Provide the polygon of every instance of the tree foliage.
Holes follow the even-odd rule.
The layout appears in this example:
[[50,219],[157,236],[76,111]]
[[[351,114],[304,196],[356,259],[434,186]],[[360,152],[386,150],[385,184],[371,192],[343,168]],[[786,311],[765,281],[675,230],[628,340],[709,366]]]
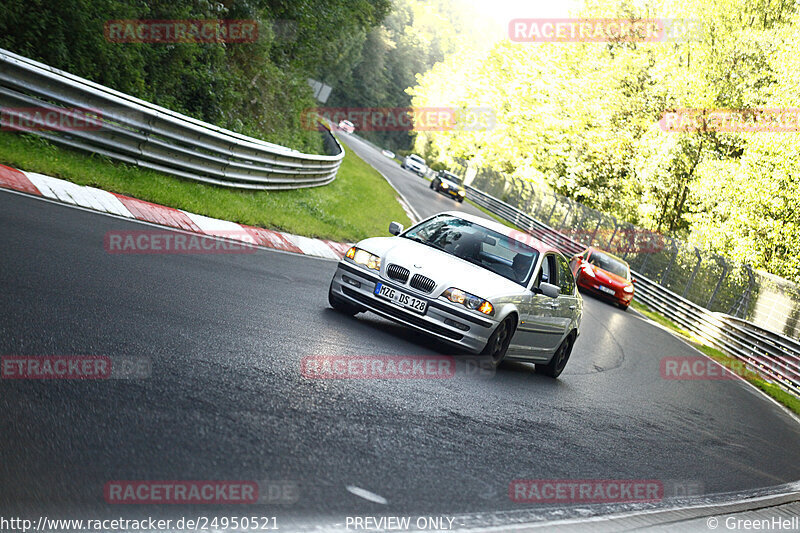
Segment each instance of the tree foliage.
[[[385,17],[390,5],[389,0],[235,0],[220,3],[206,0],[58,0],[4,0],[0,6],[0,46],[123,92],[218,125],[301,149],[320,149],[319,136],[301,127],[302,111],[315,105],[306,80],[334,58],[357,35],[362,35]],[[182,20],[187,19],[256,19],[259,24],[258,40],[246,43],[114,43],[104,37],[104,23],[118,19]]]
[[639,18],[671,17],[700,20],[704,30],[700,37],[683,42],[541,43],[498,42],[489,53],[453,54],[422,77],[412,91],[414,105],[429,105],[449,96],[450,103],[465,106],[491,106],[497,115],[497,128],[481,132],[419,132],[415,148],[445,160],[455,157],[469,159],[518,176],[534,180],[589,206],[652,229],[686,239],[799,282],[800,227],[796,205],[800,202],[799,133],[728,133],[710,130],[677,133],[664,131],[657,123],[665,111],[686,108],[719,109],[796,108],[800,74],[799,19],[794,2],[783,0],[684,0],[638,3],[604,0],[588,2],[580,17]]

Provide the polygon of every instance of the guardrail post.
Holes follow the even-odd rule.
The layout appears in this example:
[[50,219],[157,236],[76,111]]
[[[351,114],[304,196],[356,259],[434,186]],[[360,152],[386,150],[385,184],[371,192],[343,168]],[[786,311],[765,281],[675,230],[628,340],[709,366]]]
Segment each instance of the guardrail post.
[[722,266],[723,270],[722,274],[719,279],[711,296],[706,306],[705,307],[710,310],[711,306],[715,299],[722,282],[727,275],[728,270],[729,266],[725,260],[719,256],[715,256],[715,260]]
[[[643,273],[645,272],[647,263],[649,259],[652,254],[644,254],[644,260],[639,268]],[[627,258],[628,254],[629,256],[629,252],[627,249],[626,252],[623,258]]]
[[586,208],[582,206],[581,205],[580,212],[581,214],[577,221],[573,224],[573,227],[578,230],[580,230],[582,224],[584,219],[586,218]]
[[595,237],[598,231],[603,219],[602,214],[598,212],[598,221],[588,243],[590,246],[593,245]]
[[748,277],[748,285],[743,293],[732,306],[728,314],[741,318],[744,318],[748,308],[751,295],[752,287],[755,282],[755,277],[753,273],[752,268],[748,263],[743,266]]
[[534,198],[534,193],[532,185],[528,181],[523,181],[523,183],[528,192],[528,197],[525,209],[526,212],[529,213],[531,212],[531,206],[533,202]]
[[614,222],[614,229],[610,238],[606,246],[609,250],[611,249],[611,245],[617,233],[619,227],[619,223],[616,217],[612,216],[612,218]]
[[569,206],[566,211],[564,217],[561,222],[560,227],[561,228],[554,228],[558,231],[563,231],[563,230],[566,226],[566,221],[571,213],[573,206],[573,201],[567,198],[567,203],[568,202]]
[[678,246],[673,238],[670,238],[671,243],[674,250],[674,253],[664,273],[661,278],[660,285],[665,286],[665,282],[670,272],[670,271],[674,264],[676,259],[679,252]]
[[547,219],[545,223],[549,225],[551,223],[552,217],[556,208],[558,204],[558,199],[557,195],[554,191],[552,194],[553,198],[553,207],[552,207]]
[[699,270],[699,268],[702,262],[702,256],[698,248],[694,246],[694,251],[698,260],[693,270],[690,278],[681,296],[685,298],[691,286],[692,285]]

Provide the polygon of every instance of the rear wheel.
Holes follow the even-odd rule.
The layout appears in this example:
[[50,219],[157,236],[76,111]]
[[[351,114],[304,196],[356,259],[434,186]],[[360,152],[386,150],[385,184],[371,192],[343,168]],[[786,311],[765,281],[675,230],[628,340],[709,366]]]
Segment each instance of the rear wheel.
[[556,379],[563,371],[569,359],[574,343],[574,335],[570,334],[564,340],[553,356],[550,362],[546,365],[536,365],[536,371],[542,374]]
[[510,341],[513,336],[515,328],[515,321],[513,317],[508,317],[497,327],[490,337],[484,350],[480,354],[489,357],[493,367],[498,367],[505,357]]
[[352,316],[362,311],[359,307],[352,304],[339,298],[333,293],[331,284],[328,295],[328,300],[331,307],[340,312]]

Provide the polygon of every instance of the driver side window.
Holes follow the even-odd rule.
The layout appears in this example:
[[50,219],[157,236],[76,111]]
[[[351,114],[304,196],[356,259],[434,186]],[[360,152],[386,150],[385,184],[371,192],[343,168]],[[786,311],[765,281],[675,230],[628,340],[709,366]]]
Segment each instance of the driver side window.
[[556,267],[555,256],[552,254],[547,254],[543,260],[541,269],[539,273],[536,285],[538,285],[543,282],[552,284],[556,284]]
[[567,262],[563,257],[559,256],[558,261],[559,273],[558,278],[559,280],[558,284],[560,289],[560,293],[564,295],[572,295],[575,288],[574,278]]

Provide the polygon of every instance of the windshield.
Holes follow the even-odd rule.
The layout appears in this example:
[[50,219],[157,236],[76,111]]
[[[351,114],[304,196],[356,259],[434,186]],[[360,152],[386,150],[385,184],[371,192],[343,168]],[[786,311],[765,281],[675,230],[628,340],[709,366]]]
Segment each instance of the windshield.
[[461,184],[463,180],[459,177],[451,173],[447,172],[443,172],[439,175],[440,179],[445,179],[449,181],[453,182],[457,184]]
[[596,266],[601,269],[629,280],[630,276],[628,265],[620,260],[598,251],[593,251],[589,257],[588,262]]
[[405,233],[403,237],[425,244],[484,268],[519,284],[526,286],[530,278],[531,272],[538,256],[538,251],[516,240],[472,222],[452,216],[440,216],[423,223]]
[[424,160],[418,156],[414,155],[410,155],[409,158],[411,160],[419,163],[424,164]]

